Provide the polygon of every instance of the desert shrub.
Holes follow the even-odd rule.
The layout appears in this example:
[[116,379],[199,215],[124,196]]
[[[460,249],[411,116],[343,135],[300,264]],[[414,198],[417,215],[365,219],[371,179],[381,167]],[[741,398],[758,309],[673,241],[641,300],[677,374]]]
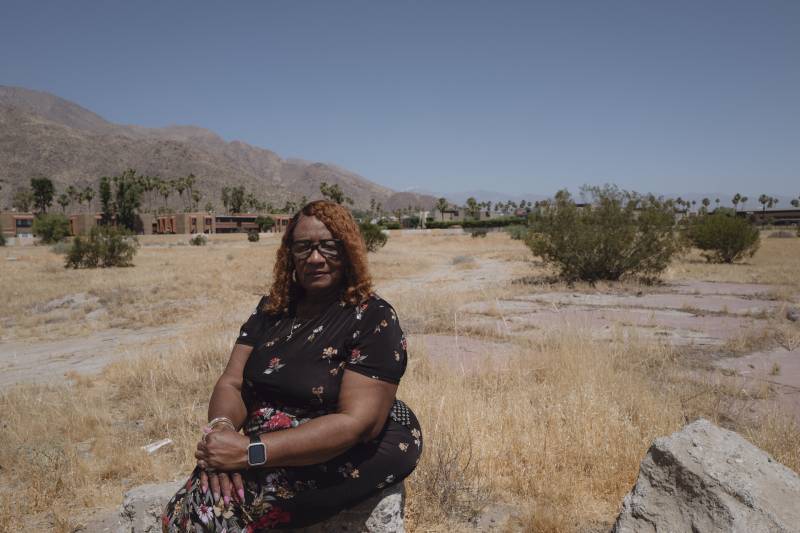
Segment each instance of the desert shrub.
[[703,255],[709,262],[720,263],[731,263],[745,257],[752,257],[759,247],[760,241],[758,228],[744,218],[722,213],[697,217],[689,223],[687,230],[687,237],[694,246],[704,251]]
[[394,230],[400,229],[401,228],[400,223],[396,222],[386,222],[382,224],[385,229]]
[[359,226],[360,231],[368,252],[374,252],[386,245],[388,239],[387,235],[382,230],[379,226],[368,222],[362,222]]
[[268,232],[271,228],[275,226],[275,220],[268,216],[259,215],[256,219],[255,222],[261,232]]
[[248,232],[248,236],[247,237],[249,242],[258,242],[260,238],[259,232],[254,230],[252,230]]
[[32,228],[34,234],[38,236],[43,244],[50,244],[58,242],[70,235],[70,229],[69,220],[64,215],[56,214],[43,214],[34,219]]
[[528,227],[524,225],[517,224],[506,226],[505,230],[510,236],[512,240],[523,240],[526,238],[528,231]]
[[135,236],[124,230],[109,226],[97,226],[92,228],[90,234],[86,237],[79,236],[74,239],[66,257],[65,268],[123,267],[132,265],[132,259],[138,248],[139,244]]
[[484,238],[488,235],[486,234],[488,233],[486,229],[475,229],[470,232],[472,238]]
[[568,281],[618,280],[622,277],[637,277],[647,280],[656,279],[682,247],[671,202],[650,195],[644,196],[609,185],[602,187],[584,187],[582,193],[591,197],[591,201],[578,207],[566,190],[558,192],[553,201],[544,202],[529,216],[530,231],[525,241],[534,253],[559,270],[560,277]]
[[521,217],[496,217],[480,220],[445,221],[432,221],[426,224],[426,227],[430,229],[446,229],[454,227],[473,228],[483,228],[504,227],[523,224],[526,222],[526,219]]
[[195,246],[203,246],[207,244],[207,238],[202,234],[197,234],[189,240],[189,244]]

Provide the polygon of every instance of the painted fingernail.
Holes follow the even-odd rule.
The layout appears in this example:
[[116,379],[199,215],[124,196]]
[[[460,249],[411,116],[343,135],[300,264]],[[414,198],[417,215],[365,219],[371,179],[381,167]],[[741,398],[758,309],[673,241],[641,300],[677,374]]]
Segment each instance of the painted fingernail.
[[213,498],[215,502],[219,502],[220,498],[219,494],[215,492],[213,495]]
[[208,490],[208,486],[206,484],[202,484],[202,486],[201,486],[203,494],[206,494]]
[[238,489],[237,493],[240,499],[240,501],[244,502],[245,498],[244,491],[243,489]]
[[225,505],[229,505],[230,501],[230,497],[226,495],[225,495],[223,499],[224,499]]

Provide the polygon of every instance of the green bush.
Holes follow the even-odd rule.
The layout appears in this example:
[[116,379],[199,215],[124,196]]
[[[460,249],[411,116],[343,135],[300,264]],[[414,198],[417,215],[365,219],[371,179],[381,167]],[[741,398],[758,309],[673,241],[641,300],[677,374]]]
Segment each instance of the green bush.
[[207,244],[207,238],[202,234],[198,234],[193,237],[189,239],[189,243],[194,246],[203,246]]
[[558,269],[561,278],[568,281],[618,280],[623,277],[636,277],[652,281],[668,266],[670,261],[682,248],[676,225],[672,203],[650,195],[644,196],[612,186],[599,187],[586,187],[581,191],[592,199],[587,205],[578,207],[567,191],[559,191],[553,201],[542,203],[530,216],[530,231],[525,241],[533,252]]
[[488,235],[486,234],[488,233],[486,229],[475,229],[470,232],[472,238],[484,238]]
[[525,224],[527,219],[520,217],[497,217],[481,220],[446,221],[433,221],[426,223],[426,227],[430,229],[446,229],[455,226],[466,228],[483,228],[504,227],[514,225]]
[[254,230],[252,230],[248,232],[248,241],[251,242],[258,242],[260,238],[259,232]]
[[255,222],[259,228],[260,232],[268,232],[271,228],[275,226],[275,220],[268,216],[259,215],[256,219]]
[[394,230],[401,229],[400,223],[396,222],[386,222],[381,225],[386,229],[390,230]]
[[720,263],[732,263],[737,260],[754,255],[760,245],[759,230],[755,226],[744,218],[723,213],[716,213],[712,215],[698,216],[688,224],[687,237],[694,246],[704,251],[703,255],[709,262]]
[[368,222],[362,222],[359,226],[361,234],[367,249],[370,252],[374,252],[386,245],[388,239],[387,235],[382,230],[379,226]]
[[74,239],[66,257],[65,268],[123,267],[132,265],[132,259],[136,252],[139,245],[135,236],[124,230],[109,226],[94,226],[87,237],[78,236]]
[[58,242],[64,239],[70,235],[70,228],[69,219],[63,215],[57,214],[44,214],[34,218],[32,229],[34,234],[38,236],[43,244],[50,244]]
[[515,224],[506,227],[505,230],[510,236],[512,240],[523,240],[527,237],[528,231],[528,226],[519,224]]

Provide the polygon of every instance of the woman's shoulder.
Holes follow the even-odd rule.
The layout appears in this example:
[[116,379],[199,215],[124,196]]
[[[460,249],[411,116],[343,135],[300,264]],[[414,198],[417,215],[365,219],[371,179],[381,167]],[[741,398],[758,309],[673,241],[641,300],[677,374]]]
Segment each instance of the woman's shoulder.
[[352,306],[353,311],[357,320],[367,319],[371,317],[379,317],[383,318],[388,317],[395,321],[397,320],[396,313],[391,304],[376,293],[371,293],[368,297],[359,304]]

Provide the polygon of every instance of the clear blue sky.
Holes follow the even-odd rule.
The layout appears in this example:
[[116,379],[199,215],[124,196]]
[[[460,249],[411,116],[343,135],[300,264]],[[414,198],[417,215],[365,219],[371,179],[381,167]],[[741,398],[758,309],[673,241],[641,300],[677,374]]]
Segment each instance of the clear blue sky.
[[562,187],[611,181],[628,188],[673,193],[729,191],[800,195],[800,3],[796,1],[531,1],[252,1],[248,2],[162,1],[1,1],[0,6],[0,84],[45,90],[81,104],[112,121],[145,125],[192,124],[210,128],[229,140],[238,139],[276,151],[279,155],[336,163],[395,189],[419,187],[444,191],[478,189],[549,194]]

